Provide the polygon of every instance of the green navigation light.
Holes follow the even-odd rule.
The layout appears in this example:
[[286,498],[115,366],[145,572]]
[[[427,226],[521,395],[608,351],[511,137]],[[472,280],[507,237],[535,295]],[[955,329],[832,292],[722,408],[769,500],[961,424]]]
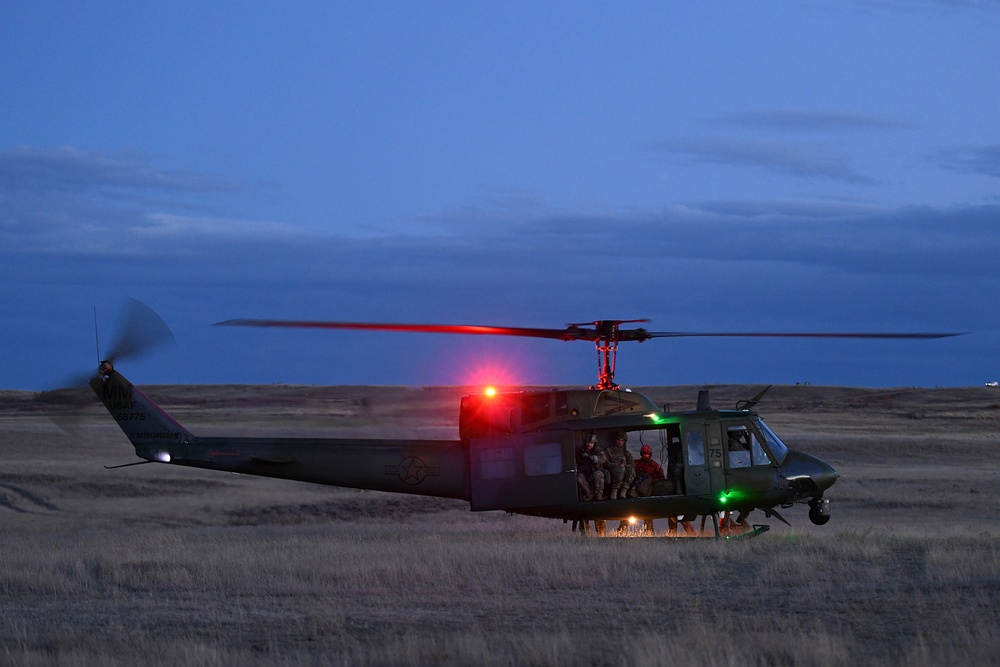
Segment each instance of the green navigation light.
[[721,493],[718,498],[719,505],[726,505],[733,502],[738,502],[748,498],[748,494],[734,489],[729,489]]

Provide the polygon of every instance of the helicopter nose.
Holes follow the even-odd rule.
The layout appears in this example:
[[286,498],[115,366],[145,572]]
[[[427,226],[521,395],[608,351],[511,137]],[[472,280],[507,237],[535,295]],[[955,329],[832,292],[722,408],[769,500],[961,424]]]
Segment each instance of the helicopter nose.
[[[823,492],[834,484],[839,476],[835,469],[824,461],[816,457],[799,452],[795,452],[787,460],[785,466],[785,474],[802,493],[807,493],[811,496],[821,496]],[[800,483],[808,479],[808,484],[804,487]],[[796,484],[794,480],[800,480]]]
[[817,459],[820,470],[812,475],[814,481],[820,491],[824,491],[832,486],[840,476],[833,467]]

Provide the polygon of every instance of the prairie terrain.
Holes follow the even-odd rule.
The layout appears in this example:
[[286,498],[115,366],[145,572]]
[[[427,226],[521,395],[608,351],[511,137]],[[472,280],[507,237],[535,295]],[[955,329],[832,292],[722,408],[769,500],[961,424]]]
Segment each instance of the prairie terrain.
[[[1000,389],[868,389],[786,385],[774,388],[757,409],[788,445],[825,458],[844,476],[829,492],[833,519],[824,528],[809,524],[804,506],[785,511],[792,528],[772,519],[770,533],[751,541],[583,538],[558,521],[468,511],[464,502],[364,492],[158,465],[106,470],[103,465],[134,462],[132,448],[107,414],[94,404],[59,430],[29,392],[0,392],[0,663],[18,665],[212,665],[259,664],[708,665],[979,664],[1000,662],[1000,511],[1000,466]],[[460,388],[159,386],[143,389],[195,433],[455,438]],[[698,387],[641,389],[672,409],[692,409]],[[760,387],[711,387],[715,407],[729,407]]]

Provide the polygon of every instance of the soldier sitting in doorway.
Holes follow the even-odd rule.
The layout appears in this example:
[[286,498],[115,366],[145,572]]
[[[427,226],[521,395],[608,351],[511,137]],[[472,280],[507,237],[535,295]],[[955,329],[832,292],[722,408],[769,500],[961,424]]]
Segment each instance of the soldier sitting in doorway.
[[626,497],[626,493],[635,478],[635,470],[633,457],[626,447],[627,435],[624,431],[618,431],[615,435],[615,443],[606,450],[606,461],[605,466],[610,473],[610,484],[609,499],[613,500]]
[[583,444],[577,451],[577,478],[580,495],[580,499],[586,501],[599,500],[603,497],[605,484],[605,476],[606,472],[604,468],[607,458],[605,452],[597,444],[597,435],[592,432],[587,434]]
[[640,458],[634,461],[635,481],[629,491],[629,497],[646,497],[652,495],[653,487],[655,483],[664,479],[664,472],[661,465],[652,458],[652,448],[647,443],[640,448]]

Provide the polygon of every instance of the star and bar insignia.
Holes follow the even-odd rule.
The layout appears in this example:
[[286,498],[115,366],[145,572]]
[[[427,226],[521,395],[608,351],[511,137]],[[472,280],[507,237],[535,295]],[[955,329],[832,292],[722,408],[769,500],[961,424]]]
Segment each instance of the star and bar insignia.
[[421,458],[417,457],[406,457],[397,465],[390,465],[385,467],[385,475],[397,475],[404,484],[411,485],[415,485],[421,483],[427,476],[439,476],[439,468],[427,466]]

